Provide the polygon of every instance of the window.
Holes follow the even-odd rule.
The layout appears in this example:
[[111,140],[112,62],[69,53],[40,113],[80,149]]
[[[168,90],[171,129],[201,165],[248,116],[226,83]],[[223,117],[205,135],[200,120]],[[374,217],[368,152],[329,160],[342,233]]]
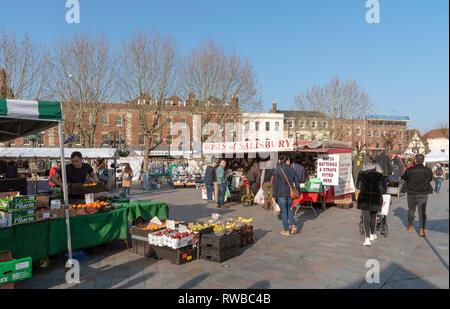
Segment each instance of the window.
[[288,121],[288,126],[289,128],[293,128],[293,122],[292,121]]
[[103,134],[102,137],[102,144],[105,146],[109,145],[108,140],[109,140],[108,135],[109,134]]
[[305,128],[306,126],[306,121],[301,121],[300,124],[301,128]]
[[270,122],[266,122],[266,131],[270,131]]
[[259,131],[259,122],[255,122],[255,131]]
[[311,128],[315,129],[317,125],[316,122],[317,121],[312,121],[311,126]]
[[279,122],[275,122],[275,131],[277,131],[278,133],[279,129]]
[[249,131],[250,124],[249,121],[246,121],[244,125],[244,129],[245,131]]
[[180,118],[180,123],[182,124],[181,128],[186,128],[186,118],[182,117],[184,118]]
[[173,123],[173,121],[172,117],[167,117],[167,122],[168,128],[171,128]]
[[402,148],[402,144],[400,143],[399,142],[398,147],[399,153],[403,152]]
[[173,105],[173,101],[166,101],[166,105],[171,106]]
[[145,143],[145,135],[141,134],[139,136],[139,145],[144,145]]
[[383,131],[383,137],[386,137],[386,131]]
[[394,149],[394,145],[392,143],[390,146],[390,150],[393,151]]
[[377,149],[380,148],[380,144],[378,143],[376,143],[376,147]]
[[[376,137],[380,137],[380,130],[377,130],[376,133]],[[377,146],[376,148],[378,148]]]
[[351,129],[349,128],[347,128],[347,136],[351,136],[352,134]]
[[180,101],[179,104],[179,106],[186,106],[186,101]]
[[361,129],[359,128],[356,129],[356,134],[357,136],[361,136]]
[[116,126],[120,126],[118,127],[122,126],[122,117],[121,115],[117,115],[116,118]]
[[109,116],[107,115],[103,115],[102,118],[102,125],[105,127],[109,126]]
[[399,131],[399,138],[403,138],[403,131]]
[[368,133],[368,137],[373,137],[373,130],[369,130]]
[[328,128],[328,124],[325,120],[325,122],[323,122],[323,126],[326,130]]

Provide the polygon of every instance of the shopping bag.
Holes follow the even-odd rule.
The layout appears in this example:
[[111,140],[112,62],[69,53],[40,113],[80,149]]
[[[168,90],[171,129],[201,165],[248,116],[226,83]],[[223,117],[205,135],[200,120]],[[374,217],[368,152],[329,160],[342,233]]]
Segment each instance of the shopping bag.
[[262,188],[260,188],[256,195],[254,199],[254,202],[257,204],[264,204],[264,192]]
[[281,212],[281,209],[277,203],[275,202],[273,206],[273,212],[275,216],[279,216]]
[[202,200],[207,200],[207,190],[208,189],[204,188],[202,190]]
[[383,203],[381,213],[381,215],[383,215],[387,216],[389,212],[389,209],[391,201],[391,195],[387,194],[384,194],[383,197]]

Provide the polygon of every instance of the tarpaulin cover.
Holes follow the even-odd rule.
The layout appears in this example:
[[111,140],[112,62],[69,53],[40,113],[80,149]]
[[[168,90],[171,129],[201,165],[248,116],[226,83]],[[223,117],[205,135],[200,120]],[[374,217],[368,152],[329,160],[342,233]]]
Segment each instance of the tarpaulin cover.
[[[151,220],[155,215],[161,220],[168,219],[169,210],[167,205],[161,202],[141,201],[130,203],[121,203],[121,208],[108,212],[83,216],[70,217],[70,221],[72,242],[72,248],[77,249],[91,247],[112,241],[116,239],[127,239],[128,221],[133,221],[138,215]],[[31,224],[26,224],[4,229],[0,229],[0,251],[5,250],[11,250],[14,258],[32,257],[33,260],[38,260],[57,253],[67,251],[67,236],[66,231],[65,218],[39,222]]]

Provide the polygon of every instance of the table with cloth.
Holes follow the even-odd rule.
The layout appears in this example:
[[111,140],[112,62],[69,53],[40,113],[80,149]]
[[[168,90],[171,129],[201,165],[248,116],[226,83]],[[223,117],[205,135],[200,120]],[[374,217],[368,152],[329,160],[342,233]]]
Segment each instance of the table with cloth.
[[[161,202],[141,201],[120,203],[118,209],[102,213],[81,216],[70,217],[70,221],[72,244],[72,250],[91,247],[110,242],[117,239],[127,239],[128,233],[128,223],[141,216],[147,219],[151,219],[155,216],[162,220],[168,219],[169,215],[169,210],[167,204]],[[67,235],[65,218],[56,219],[15,226],[4,229],[0,229],[0,251],[5,250],[11,250],[15,259],[30,257],[34,260],[38,260],[57,253],[67,251]]]

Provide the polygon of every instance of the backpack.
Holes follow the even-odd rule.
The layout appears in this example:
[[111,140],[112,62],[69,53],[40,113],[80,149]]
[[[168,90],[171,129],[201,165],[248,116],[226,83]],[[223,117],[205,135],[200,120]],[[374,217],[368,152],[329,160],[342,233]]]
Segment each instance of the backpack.
[[436,176],[442,176],[443,175],[443,171],[442,167],[439,167],[437,168],[435,174],[436,172]]

